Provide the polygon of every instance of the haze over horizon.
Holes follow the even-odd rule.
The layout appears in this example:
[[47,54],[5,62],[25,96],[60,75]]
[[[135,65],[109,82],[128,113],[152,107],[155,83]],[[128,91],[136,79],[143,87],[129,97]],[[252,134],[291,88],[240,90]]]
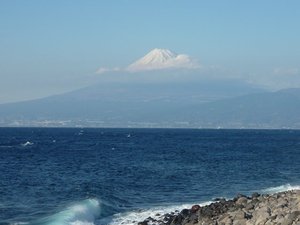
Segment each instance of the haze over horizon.
[[[299,43],[298,39],[300,32],[298,28],[300,2],[296,1],[256,1],[246,2],[228,1],[224,2],[198,1],[181,2],[177,1],[161,1],[141,2],[136,0],[130,1],[105,1],[50,1],[0,1],[0,50],[0,103],[20,101],[39,98],[66,92],[102,82],[104,74],[127,73],[129,83],[135,72],[143,71],[133,63],[154,49],[164,49],[175,54],[166,64],[155,65],[155,76],[159,76],[157,71],[166,69],[181,70],[193,70],[193,79],[199,79],[215,77],[219,79],[236,78],[259,86],[269,90],[278,90],[284,88],[300,87]],[[154,66],[148,65],[147,72]]]

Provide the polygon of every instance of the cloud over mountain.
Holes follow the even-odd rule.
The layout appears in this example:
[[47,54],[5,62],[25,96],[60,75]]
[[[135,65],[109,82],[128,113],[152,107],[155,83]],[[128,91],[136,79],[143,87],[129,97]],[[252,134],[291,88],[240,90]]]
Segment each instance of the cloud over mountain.
[[131,64],[125,68],[119,69],[99,68],[96,73],[100,74],[103,73],[115,71],[124,71],[133,73],[138,72],[149,71],[153,71],[167,69],[197,69],[202,67],[197,61],[193,59],[189,56],[185,54],[177,54],[167,49],[161,49],[155,48],[147,54],[141,58]]

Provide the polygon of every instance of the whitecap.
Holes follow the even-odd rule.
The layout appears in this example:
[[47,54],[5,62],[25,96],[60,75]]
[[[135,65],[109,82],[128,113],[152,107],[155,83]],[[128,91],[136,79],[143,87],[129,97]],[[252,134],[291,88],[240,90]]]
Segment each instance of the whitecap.
[[84,130],[80,130],[77,134],[78,135],[83,135],[84,134]]
[[33,142],[27,141],[25,143],[21,144],[23,147],[30,146],[34,144]]

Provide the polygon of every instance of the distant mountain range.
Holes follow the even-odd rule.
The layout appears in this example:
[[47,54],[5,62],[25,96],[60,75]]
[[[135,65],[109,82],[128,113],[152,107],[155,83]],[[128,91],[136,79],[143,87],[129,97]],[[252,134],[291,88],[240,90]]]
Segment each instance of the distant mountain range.
[[[287,89],[276,92],[262,92],[235,96],[227,90],[218,92],[203,89],[199,92],[198,86],[190,84],[172,85],[160,85],[140,87],[123,86],[115,85],[114,90],[95,85],[91,87],[64,94],[36,100],[0,105],[0,126],[81,126],[104,127],[179,127],[214,128],[300,128],[300,89]],[[256,92],[249,88],[248,92]],[[231,90],[237,94],[237,90]]]
[[[76,126],[97,127],[152,127],[217,128],[300,128],[300,89],[287,89],[275,92],[269,92],[254,85],[238,79],[217,79],[197,74],[195,69],[201,66],[185,54],[177,54],[165,49],[155,49],[146,55],[123,69],[112,69],[100,68],[102,81],[97,84],[71,92],[63,94],[40,99],[15,103],[0,104],[0,126],[45,126],[72,127]],[[175,74],[178,68],[183,69],[182,74]],[[109,72],[113,74],[101,74]]]

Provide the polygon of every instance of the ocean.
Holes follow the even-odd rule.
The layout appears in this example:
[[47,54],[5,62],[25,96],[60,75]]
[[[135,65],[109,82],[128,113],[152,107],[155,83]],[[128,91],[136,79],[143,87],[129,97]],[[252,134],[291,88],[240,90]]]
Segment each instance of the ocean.
[[253,192],[268,193],[300,188],[300,130],[227,130],[181,129],[96,129],[74,128],[0,128],[0,224],[59,225],[132,225],[148,217],[181,209],[196,204],[207,204],[217,197],[233,198],[237,193],[249,194]]

